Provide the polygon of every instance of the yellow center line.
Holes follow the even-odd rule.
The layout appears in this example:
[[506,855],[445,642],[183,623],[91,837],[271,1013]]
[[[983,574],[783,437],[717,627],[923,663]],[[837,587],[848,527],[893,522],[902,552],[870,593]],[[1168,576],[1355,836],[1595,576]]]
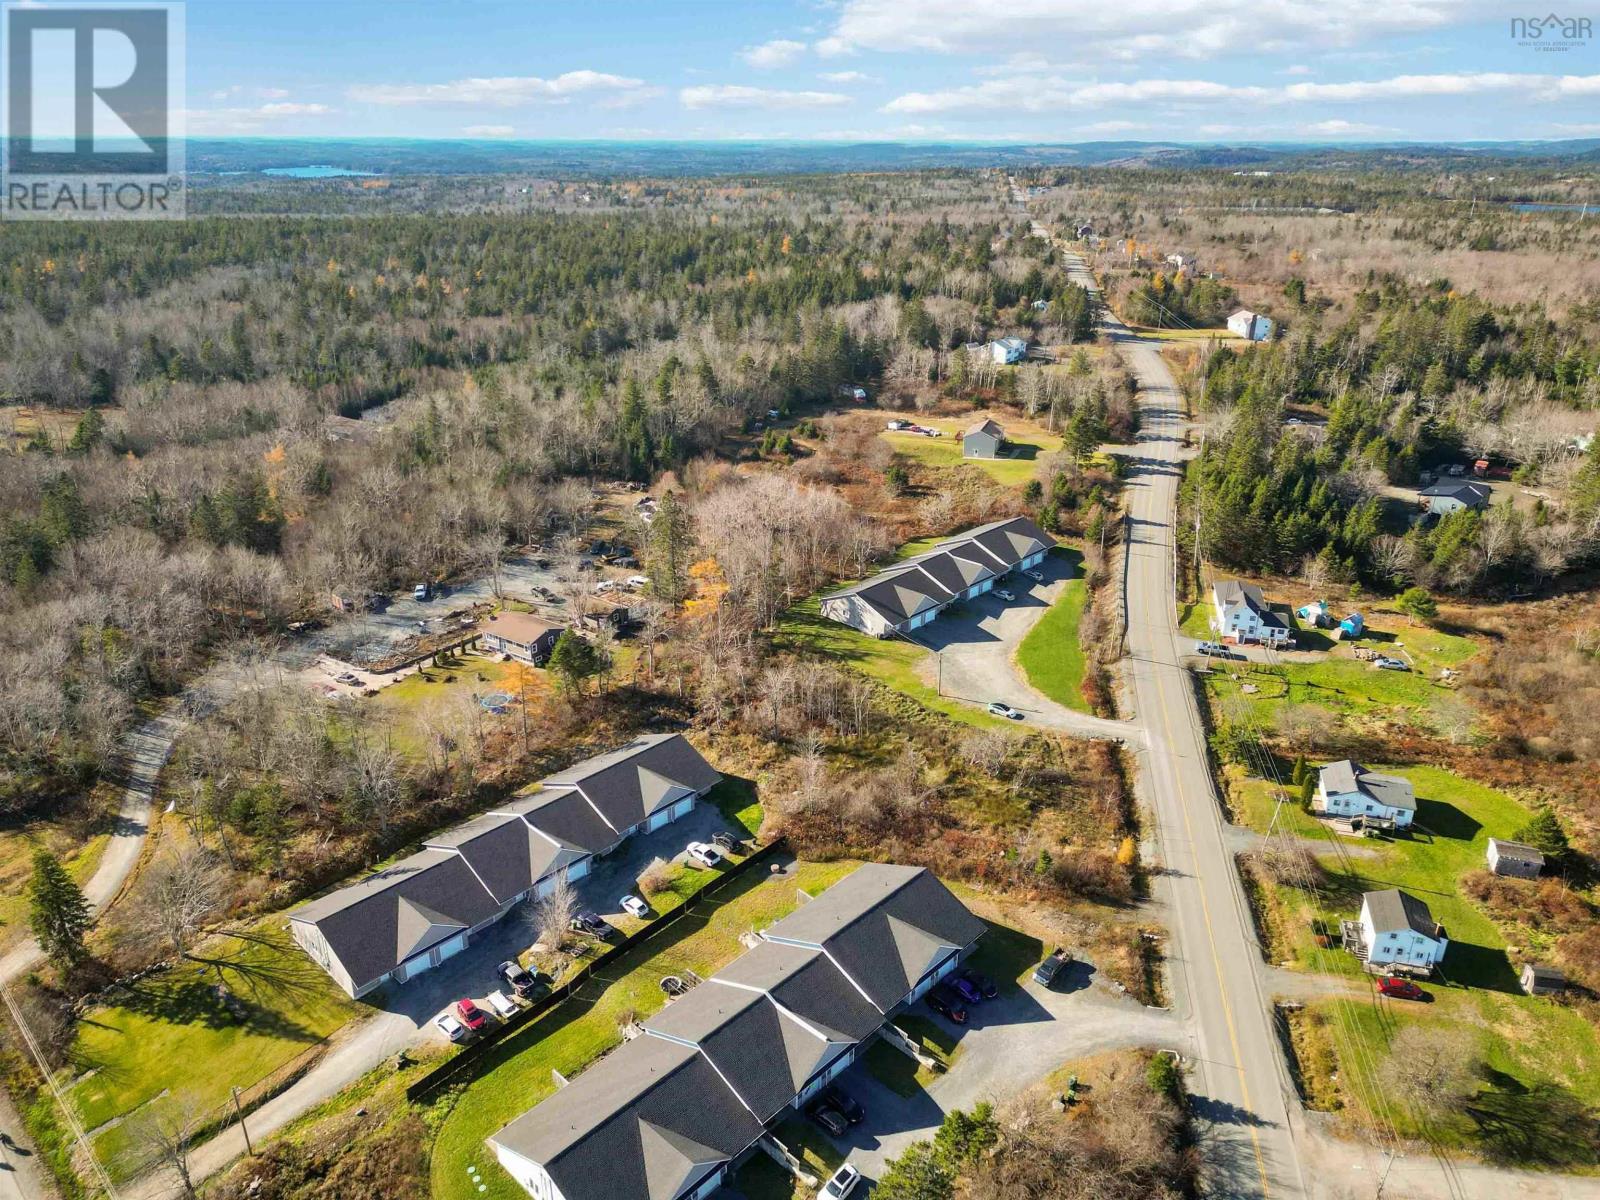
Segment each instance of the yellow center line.
[[[1220,959],[1214,926],[1204,887],[1200,882],[1196,863],[1196,878],[1203,916],[1226,1023],[1245,1107],[1254,1110],[1244,1069],[1243,1059],[1225,976]],[[1167,753],[1175,758],[1175,741],[1169,704],[1161,673],[1164,665],[1156,662],[1152,656],[1151,669],[1167,739]],[[1188,806],[1183,796],[1175,763],[1168,763],[1174,794],[1183,817],[1186,833],[1192,848],[1196,841]],[[1270,1196],[1271,1192],[1259,1137],[1253,1126],[1247,1126],[1261,1183],[1263,1196]],[[1172,637],[1171,626],[1162,630]]]

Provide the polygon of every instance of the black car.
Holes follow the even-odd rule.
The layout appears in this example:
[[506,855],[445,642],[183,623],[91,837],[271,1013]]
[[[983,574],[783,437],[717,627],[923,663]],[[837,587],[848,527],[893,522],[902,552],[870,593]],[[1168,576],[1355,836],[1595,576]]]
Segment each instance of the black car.
[[833,1137],[843,1136],[848,1131],[848,1122],[845,1117],[833,1108],[823,1104],[819,1104],[811,1107],[808,1112],[809,1117]]
[[977,990],[980,995],[986,1000],[995,998],[998,993],[998,988],[995,982],[989,977],[975,970],[967,969],[960,972],[960,977]]
[[829,1085],[823,1089],[819,1096],[819,1103],[837,1111],[851,1124],[858,1124],[864,1119],[864,1111],[861,1105],[851,1096],[835,1085]]
[[598,914],[588,910],[577,913],[570,919],[569,927],[572,931],[602,939],[609,939],[615,932],[612,927],[600,918]]
[[1052,987],[1056,978],[1063,968],[1073,961],[1071,953],[1059,947],[1035,968],[1032,978],[1037,983],[1047,988]]
[[964,1003],[958,994],[945,984],[939,983],[927,994],[927,1003],[931,1009],[956,1024],[965,1024],[967,1020],[967,1011]]
[[509,960],[499,964],[497,971],[500,979],[520,997],[526,998],[534,993],[538,987],[538,978],[536,973],[530,972],[514,961]]

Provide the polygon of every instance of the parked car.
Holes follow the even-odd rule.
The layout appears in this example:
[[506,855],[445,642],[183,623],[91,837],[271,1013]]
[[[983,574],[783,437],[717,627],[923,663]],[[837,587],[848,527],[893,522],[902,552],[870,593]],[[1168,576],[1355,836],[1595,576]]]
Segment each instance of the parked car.
[[445,1013],[435,1018],[435,1024],[451,1041],[456,1042],[464,1040],[468,1035],[467,1028],[450,1013]]
[[1404,978],[1388,976],[1380,978],[1377,984],[1377,989],[1382,995],[1394,998],[1416,1001],[1425,1001],[1431,999],[1431,995],[1414,982]]
[[513,960],[508,960],[498,964],[497,974],[501,981],[519,997],[528,997],[538,989],[538,978],[536,973],[528,971]]
[[628,587],[635,589],[641,589],[647,587],[650,581],[648,577],[644,575],[633,575],[628,577],[625,581]]
[[983,995],[980,989],[960,974],[950,978],[949,985],[963,1000],[970,1004],[982,1003]]
[[967,1020],[966,1009],[960,997],[948,985],[941,983],[935,985],[927,995],[927,1003],[931,1009],[956,1024],[965,1024]]
[[620,905],[624,912],[641,919],[647,918],[650,914],[650,908],[641,898],[629,893],[621,898]]
[[1044,583],[1044,577],[1041,572],[1034,570],[1028,570],[1024,572],[1027,577],[1036,583]]
[[1380,669],[1398,671],[1410,671],[1409,665],[1402,660],[1389,657],[1380,657],[1375,660],[1375,665]]
[[1009,603],[1015,601],[1015,596],[1011,591],[1001,588],[996,588],[993,594],[1002,601]]
[[843,1136],[848,1130],[848,1123],[844,1117],[832,1108],[822,1105],[813,1105],[807,1115],[833,1137]]
[[417,601],[430,601],[433,597],[433,589],[431,584],[427,582],[422,582],[415,585],[413,592],[413,598]]
[[1004,702],[994,701],[987,706],[987,711],[992,715],[1003,717],[1014,720],[1022,720],[1024,715]]
[[457,1001],[454,1007],[456,1016],[466,1028],[474,1032],[482,1029],[487,1020],[486,1014],[476,1006],[475,1002],[469,998],[464,998]]
[[860,1172],[849,1163],[844,1163],[828,1180],[819,1194],[822,1200],[842,1200],[850,1194],[862,1178]]
[[594,585],[594,589],[595,594],[602,594],[614,591],[617,585],[613,580],[601,580]]
[[497,990],[490,993],[486,999],[489,1007],[495,1015],[503,1020],[508,1019],[518,1012],[518,1007],[504,992]]
[[687,856],[694,861],[706,867],[717,867],[723,862],[723,857],[716,847],[710,844],[701,842],[691,842],[686,849]]
[[731,833],[725,831],[716,833],[713,837],[713,843],[726,854],[738,852],[741,847],[741,840]]
[[614,929],[597,914],[589,910],[582,910],[572,917],[568,927],[574,932],[602,939],[609,939],[614,933]]
[[994,999],[998,993],[998,987],[993,979],[982,973],[967,968],[960,973],[960,977],[975,987],[984,999]]
[[833,1108],[846,1118],[850,1124],[858,1124],[864,1119],[864,1110],[856,1100],[836,1085],[829,1085],[823,1089],[819,1096],[821,1102]]
[[1048,958],[1044,960],[1036,967],[1032,977],[1035,982],[1045,987],[1051,987],[1063,968],[1072,962],[1072,955],[1063,948],[1057,947]]
[[1204,656],[1212,656],[1227,657],[1230,653],[1226,647],[1221,643],[1209,641],[1198,641],[1195,646],[1195,653]]

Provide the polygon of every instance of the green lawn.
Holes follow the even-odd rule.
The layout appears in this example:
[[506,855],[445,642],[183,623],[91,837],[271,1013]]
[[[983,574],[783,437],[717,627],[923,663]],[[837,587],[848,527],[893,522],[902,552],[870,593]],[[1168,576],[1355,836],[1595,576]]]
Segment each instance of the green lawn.
[[896,452],[929,467],[970,467],[983,471],[998,482],[1011,486],[1020,486],[1034,477],[1042,460],[1061,449],[1061,437],[1039,431],[1014,430],[1007,422],[1010,457],[995,459],[963,458],[961,430],[973,423],[968,417],[955,421],[930,422],[934,427],[944,429],[945,436],[938,438],[900,432],[885,432],[881,434]]
[[[1494,1073],[1484,1090],[1481,1119],[1465,1112],[1433,1129],[1447,1144],[1500,1154],[1511,1131],[1496,1113],[1518,1108],[1509,1098],[1531,1088],[1532,1105],[1546,1083],[1570,1090],[1588,1105],[1600,1102],[1600,1046],[1593,1028],[1576,1011],[1521,993],[1505,937],[1488,915],[1459,893],[1459,877],[1482,866],[1488,837],[1511,837],[1530,811],[1503,793],[1432,766],[1374,768],[1411,779],[1418,797],[1417,835],[1392,841],[1341,839],[1347,855],[1319,854],[1330,881],[1320,900],[1287,888],[1276,888],[1271,898],[1296,967],[1359,979],[1367,978],[1354,957],[1337,946],[1338,920],[1358,914],[1361,892],[1398,887],[1424,900],[1451,938],[1440,978],[1427,986],[1436,999],[1430,1004],[1327,1001],[1314,1006],[1329,1018],[1326,1025],[1339,1061],[1343,1096],[1361,1121],[1394,1121],[1404,1135],[1416,1134],[1415,1123],[1382,1084],[1385,1059],[1394,1032],[1406,1022],[1473,1029]],[[1273,812],[1271,788],[1257,779],[1233,787],[1243,823],[1264,830]],[[1291,832],[1327,841],[1319,824],[1288,803],[1277,818]],[[1318,925],[1332,934],[1333,946],[1318,947],[1315,932]]]
[[81,842],[59,823],[39,820],[0,832],[0,949],[24,939],[29,933],[29,909],[28,888],[32,878],[32,858],[37,849],[46,848],[56,854],[74,880],[81,886],[93,875],[100,862],[110,834],[98,833]]
[[[78,1081],[68,1091],[87,1130],[107,1126],[94,1140],[96,1152],[116,1176],[127,1177],[138,1169],[134,1129],[121,1120],[149,1105],[186,1105],[210,1111],[228,1103],[232,1086],[246,1090],[302,1054],[364,1010],[341,993],[283,932],[261,927],[244,940],[228,936],[207,943],[196,952],[201,959],[131,984],[120,1003],[93,1008],[82,1018],[72,1054]],[[241,1007],[237,1015],[218,999],[216,962],[223,962],[227,986]]]
[[1076,550],[1060,546],[1055,553],[1069,563],[1072,575],[1057,600],[1022,641],[1017,650],[1017,660],[1031,684],[1050,699],[1078,711],[1088,713],[1093,710],[1080,692],[1087,664],[1078,637],[1078,627],[1088,595],[1088,589],[1081,572],[1082,554]]
[[[418,717],[456,700],[502,692],[519,698],[525,678],[530,701],[549,692],[551,686],[545,672],[513,661],[501,662],[483,654],[469,653],[447,657],[440,665],[420,670],[388,686],[366,701],[375,714],[391,717],[391,739],[397,750],[410,759],[423,760],[427,754],[424,736],[418,725]],[[484,720],[492,726],[517,720],[515,706],[498,715],[485,713]]]
[[[483,1139],[555,1090],[552,1069],[571,1077],[621,1040],[618,1021],[630,1013],[644,1018],[664,1004],[658,983],[662,975],[694,971],[704,978],[740,954],[740,934],[769,925],[797,906],[797,888],[814,895],[846,875],[856,863],[800,863],[795,873],[780,880],[768,880],[764,872],[750,872],[731,885],[719,903],[707,902],[656,939],[631,951],[606,971],[606,981],[595,980],[579,995],[549,1012],[494,1048],[482,1073],[458,1096],[440,1128],[432,1159],[432,1194],[435,1200],[524,1200],[525,1194],[496,1164]],[[466,1175],[469,1164],[481,1173],[488,1191],[480,1193]]]
[[933,653],[923,646],[897,638],[877,639],[820,615],[819,599],[814,596],[794,606],[780,618],[773,637],[777,646],[832,660],[856,670],[905,695],[926,708],[966,724],[986,728],[1010,728],[1010,723],[964,702],[940,695],[920,678],[919,667]]

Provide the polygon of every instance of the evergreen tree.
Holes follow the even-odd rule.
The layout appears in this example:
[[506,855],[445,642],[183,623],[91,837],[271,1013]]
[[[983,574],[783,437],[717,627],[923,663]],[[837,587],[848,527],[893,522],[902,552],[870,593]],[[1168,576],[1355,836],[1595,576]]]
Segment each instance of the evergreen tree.
[[683,602],[690,590],[689,568],[693,551],[693,537],[690,513],[673,492],[667,492],[662,498],[651,521],[646,541],[646,569],[649,576],[651,595],[675,607]]
[[562,632],[550,656],[549,669],[556,674],[565,689],[580,693],[586,680],[600,674],[605,665],[601,656],[591,642],[569,630]]
[[1515,833],[1515,840],[1535,847],[1549,857],[1558,858],[1568,851],[1568,840],[1557,816],[1550,807],[1542,807]]
[[81,891],[57,858],[47,850],[41,849],[34,854],[32,880],[30,886],[30,925],[34,936],[48,959],[69,968],[87,957],[84,936],[93,923],[90,907]]

